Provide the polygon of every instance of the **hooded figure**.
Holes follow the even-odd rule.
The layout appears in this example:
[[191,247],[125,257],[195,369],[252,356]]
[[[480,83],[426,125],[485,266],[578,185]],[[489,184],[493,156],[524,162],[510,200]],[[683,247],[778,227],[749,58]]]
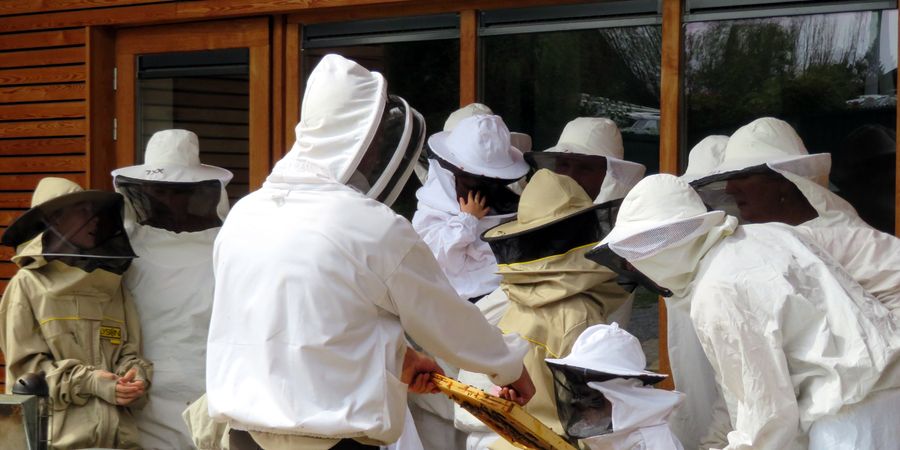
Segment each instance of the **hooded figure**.
[[510,133],[500,117],[492,115],[476,115],[462,120],[452,131],[437,133],[429,138],[429,145],[436,158],[430,163],[428,181],[417,193],[418,207],[412,221],[413,226],[426,242],[460,297],[475,300],[495,290],[500,282],[495,259],[488,244],[478,238],[484,231],[514,217],[518,196],[506,186],[525,175],[530,170],[520,151],[510,145]]
[[228,196],[224,188],[233,176],[228,170],[200,164],[198,137],[188,130],[165,130],[154,133],[147,145],[144,164],[118,169],[112,173],[116,190],[124,196],[128,207],[125,224],[132,245],[139,257],[125,275],[125,285],[134,296],[144,336],[143,349],[145,357],[154,362],[156,387],[148,403],[136,416],[142,448],[171,449],[191,448],[191,435],[180,415],[187,405],[205,393],[206,341],[213,299],[212,249],[214,241],[228,210]]
[[[620,208],[615,227],[591,256],[610,253],[624,259],[658,286],[666,287],[674,297],[690,302],[691,321],[725,398],[733,431],[727,434],[727,449],[775,449],[824,448],[811,445],[834,429],[815,427],[820,420],[846,421],[877,443],[871,448],[896,448],[895,429],[896,405],[879,401],[900,387],[900,321],[870,295],[834,261],[787,226],[778,224],[738,225],[738,220],[720,211],[708,212],[701,199],[686,183],[670,175],[654,175],[643,180],[628,195]],[[827,448],[856,448],[855,437],[847,434]],[[848,408],[877,412],[863,419]]]
[[[122,285],[122,275],[134,256],[122,224],[122,198],[120,194],[84,190],[69,180],[58,178],[43,178],[35,190],[30,209],[9,226],[2,237],[2,244],[17,249],[12,261],[21,268],[10,281],[0,302],[0,349],[6,357],[6,380],[15,380],[26,373],[41,372],[46,374],[52,416],[50,434],[51,448],[66,449],[92,447],[138,448],[138,433],[130,408],[142,406],[150,385],[153,365],[141,357],[141,339],[138,318],[129,293]],[[8,392],[14,387],[11,382],[6,384]]]
[[262,187],[236,203],[220,232],[214,248],[215,298],[208,342],[207,387],[210,416],[251,434],[263,448],[331,448],[344,439],[379,444],[395,442],[402,433],[410,380],[423,389],[436,363],[407,348],[406,334],[431,353],[455,365],[491,375],[498,385],[510,384],[527,401],[533,388],[522,364],[523,351],[513,351],[496,329],[489,326],[474,306],[457,296],[429,250],[406,220],[375,199],[390,203],[411,173],[424,137],[424,120],[401,98],[388,95],[383,77],[337,55],[325,55],[307,81],[295,146],[276,166]]
[[683,450],[681,445],[668,427],[667,418],[683,399],[684,393],[654,389],[648,386],[663,380],[667,376],[644,370],[646,362],[639,340],[613,323],[609,325],[595,325],[585,330],[577,339],[570,354],[563,358],[545,360],[554,376],[555,390],[559,414],[567,434],[573,440],[580,440],[581,444],[591,450]]
[[[501,288],[509,298],[509,306],[498,326],[506,333],[517,333],[531,344],[524,361],[535,382],[536,394],[525,410],[558,433],[563,433],[553,395],[553,377],[544,362],[545,358],[558,358],[569,353],[577,337],[590,325],[605,323],[610,305],[618,305],[631,294],[615,283],[616,273],[583,257],[611,229],[619,201],[597,205],[573,179],[544,169],[534,175],[522,195],[516,220],[490,229],[483,235],[497,256],[499,272],[502,276]],[[503,446],[503,442],[495,442],[492,447]]]
[[[645,167],[640,164],[623,160],[624,150],[621,134],[615,122],[607,118],[581,117],[568,122],[558,141],[557,145],[539,153],[526,154],[526,159],[535,169],[546,169],[573,178],[597,204],[622,199],[635,184],[644,176]],[[607,312],[609,322],[616,322],[627,328],[630,320],[634,295],[622,299],[622,304],[608,304],[610,308]]]
[[[859,218],[852,206],[826,188],[831,163],[829,154],[809,155],[801,139],[788,123],[774,118],[760,118],[737,130],[728,141],[718,166],[705,176],[698,177],[691,183],[709,207],[722,210],[740,219],[742,223],[779,222],[798,226],[797,230],[820,246],[867,290],[895,312],[900,311],[900,243],[895,237],[872,229]],[[712,418],[722,418],[723,414],[713,414],[707,407],[715,396],[711,388],[711,369],[697,359],[700,349],[687,321],[686,305],[676,298],[667,302],[669,314],[669,351],[676,388],[688,394],[685,404],[673,417],[673,427],[688,448],[705,433]],[[719,420],[712,427],[711,433],[704,441],[704,446],[722,443],[729,423]]]

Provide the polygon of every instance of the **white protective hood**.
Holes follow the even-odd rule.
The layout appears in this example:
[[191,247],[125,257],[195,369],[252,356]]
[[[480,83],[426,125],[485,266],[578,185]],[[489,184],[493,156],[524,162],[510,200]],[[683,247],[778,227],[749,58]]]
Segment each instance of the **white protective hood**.
[[[406,415],[406,386],[399,379],[408,336],[424,349],[454,365],[489,374],[497,384],[507,384],[520,377],[524,350],[511,351],[497,329],[488,325],[476,308],[456,295],[428,249],[407,221],[382,204],[339,182],[365,147],[366,132],[352,132],[340,124],[361,109],[377,109],[359,101],[380,77],[339,56],[326,56],[310,77],[318,88],[331,94],[334,104],[325,105],[322,94],[309,85],[303,108],[304,114],[314,109],[306,101],[328,107],[330,116],[314,111],[298,126],[298,144],[279,162],[263,187],[238,201],[217,238],[213,259],[217,285],[208,343],[207,380],[210,417],[230,424],[235,428],[276,434],[339,439],[362,436],[383,443],[395,442],[401,435]],[[383,105],[383,96],[370,94],[369,100]],[[333,139],[326,130],[343,135]],[[468,326],[434,326],[463,323]]]
[[679,392],[656,389],[644,386],[640,380],[618,378],[603,382],[589,382],[588,386],[602,393],[612,405],[612,433],[580,440],[591,450],[624,450],[629,449],[682,450],[682,446],[669,429],[666,420],[684,399],[684,394]]
[[[900,322],[850,278],[834,261],[819,258],[788,226],[760,224],[734,229],[732,237],[720,226],[709,227],[708,231],[675,245],[652,246],[646,257],[630,260],[636,268],[664,287],[668,280],[690,280],[675,295],[691,298],[690,315],[703,348],[722,385],[735,430],[728,434],[728,449],[776,449],[804,447],[810,426],[819,419],[837,413],[842,407],[862,401],[872,392],[897,387],[900,355]],[[665,184],[655,180],[661,176],[648,177],[646,186],[639,184],[630,194],[667,197]],[[647,235],[670,236],[675,229],[660,216],[660,225]],[[668,190],[690,192],[683,183],[669,183]],[[692,266],[690,277],[672,265]],[[619,219],[630,223],[631,215],[620,210]],[[694,197],[692,209],[700,210],[700,199]],[[638,240],[630,246],[636,253]]]
[[[212,250],[219,227],[193,232],[174,232],[137,223],[128,190],[116,188],[126,198],[125,226],[132,246],[138,256],[124,276],[124,283],[133,296],[141,323],[144,356],[154,363],[154,384],[151,399],[143,409],[135,410],[142,448],[189,448],[192,444],[190,432],[180,416],[187,405],[205,393],[206,345],[213,299]],[[145,153],[146,164],[115,170],[112,177],[126,176],[150,182],[177,183],[191,183],[211,179],[219,180],[222,184],[217,210],[220,219],[224,220],[228,210],[228,196],[224,187],[232,176],[226,169],[199,164],[199,148],[196,134],[185,130],[165,130],[153,134]]]
[[311,179],[323,178],[345,184],[349,181],[376,132],[387,97],[386,81],[380,73],[369,71],[354,62],[333,54],[325,55],[307,81],[300,115],[301,119],[296,128],[297,140],[288,154],[277,163],[267,179],[267,183],[288,183],[307,182]]
[[[673,291],[674,295],[666,299],[668,319],[667,334],[670,365],[676,389],[685,393],[686,397],[680,408],[673,413],[669,426],[686,448],[698,448],[713,422],[713,406],[720,396],[715,389],[715,374],[701,347],[690,319],[690,300],[687,287],[693,279],[694,270],[705,252],[723,236],[731,233],[736,226],[737,220],[720,212],[707,213],[698,196],[684,183],[669,175],[649,176],[636,186],[622,204],[614,231],[605,239],[613,250],[644,261],[633,264],[656,281],[664,278],[659,284]],[[629,236],[642,234],[659,239],[655,240],[625,239]],[[671,233],[662,232],[657,237],[652,230],[662,228],[669,223]],[[656,262],[648,256],[653,254],[665,257]],[[622,239],[621,245],[612,243]]]

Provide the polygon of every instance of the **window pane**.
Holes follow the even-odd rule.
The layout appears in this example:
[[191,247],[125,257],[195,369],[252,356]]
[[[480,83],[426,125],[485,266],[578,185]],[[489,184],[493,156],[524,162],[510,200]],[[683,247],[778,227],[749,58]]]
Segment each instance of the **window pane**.
[[532,134],[534,150],[543,150],[555,145],[566,122],[580,116],[608,117],[616,121],[622,130],[626,159],[644,164],[648,173],[658,172],[661,29],[655,26],[646,26],[492,36],[482,37],[482,88],[484,103],[505,119],[511,130]]
[[136,161],[143,162],[144,149],[152,134],[160,130],[176,128],[190,130],[198,135],[201,163],[227,168],[235,176],[226,188],[232,203],[249,191],[249,51],[245,49],[220,50],[142,55],[138,57],[137,107],[137,126]]
[[[661,41],[661,28],[655,25],[617,28],[490,36],[481,37],[482,76],[481,81],[483,102],[506,121],[510,129],[531,134],[535,152],[554,146],[567,122],[579,116],[607,117],[616,121],[622,132],[626,159],[644,164],[648,174],[659,172],[659,116]],[[642,288],[636,294],[628,330],[641,340],[651,370],[658,370],[659,357],[658,298]]]
[[[326,48],[304,49],[302,62],[304,81],[323,56],[330,53],[336,53],[353,60],[370,70],[382,73],[387,80],[389,93],[403,97],[413,107],[423,115],[426,121],[428,135],[442,130],[444,121],[451,112],[459,107],[459,41],[447,39],[412,42],[406,42]],[[422,185],[413,174],[392,208],[400,214],[411,220],[416,208],[415,191]]]
[[831,153],[833,161],[831,176],[832,188],[856,207],[863,219],[879,229],[893,233],[894,211],[897,44],[897,11],[891,10],[691,23],[686,25],[685,92],[688,150],[704,137],[713,134],[729,134],[757,117],[774,116],[787,121],[795,127],[811,153]]

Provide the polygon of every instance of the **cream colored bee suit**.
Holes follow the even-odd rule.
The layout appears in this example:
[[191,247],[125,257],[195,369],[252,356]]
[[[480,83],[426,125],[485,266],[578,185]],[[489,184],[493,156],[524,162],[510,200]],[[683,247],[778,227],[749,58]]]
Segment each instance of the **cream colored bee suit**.
[[[596,242],[603,231],[599,221],[581,222],[603,210],[604,205],[594,205],[586,193],[572,178],[543,169],[534,175],[522,195],[517,220],[494,228],[484,234],[498,256],[499,272],[503,277],[501,287],[509,298],[509,306],[498,325],[506,333],[516,333],[531,344],[524,363],[532,377],[537,392],[524,409],[559,434],[564,433],[557,412],[552,375],[544,360],[548,358],[559,358],[569,353],[578,336],[589,326],[605,322],[608,305],[630,295],[615,282],[616,274],[583,256],[593,246],[593,242],[581,243],[578,238]],[[551,232],[572,223],[590,223],[593,229],[583,237],[560,236],[561,254],[544,239],[537,237],[533,247],[528,240],[537,233]],[[507,257],[522,255],[526,246],[550,254],[535,260],[507,261]],[[490,448],[510,448],[506,440],[496,440]]]
[[[805,222],[802,226],[823,229],[827,227],[866,226],[859,218],[852,206],[826,188],[831,159],[829,154],[809,154],[801,139],[788,123],[774,118],[760,118],[740,128],[729,138],[722,136],[709,136],[691,150],[691,160],[688,170],[682,178],[696,186],[708,205],[739,217],[741,212],[727,201],[722,201],[722,208],[716,202],[728,198],[724,182],[707,185],[709,179],[724,178],[763,164],[795,185],[817,213],[815,218]],[[705,359],[689,318],[690,300],[676,295],[666,300],[668,317],[668,342],[671,366],[676,388],[688,394],[684,404],[672,415],[672,427],[687,448],[706,448],[720,444],[730,429],[729,421],[720,414],[714,414],[709,405],[722,405],[721,393],[715,392],[713,371]],[[850,272],[865,270],[863,264],[843,265]],[[829,241],[821,241],[822,245],[829,246]],[[835,255],[837,262],[846,263]]]
[[[574,178],[590,195],[594,195],[594,204],[600,204],[624,198],[632,187],[643,177],[646,169],[643,165],[624,160],[624,147],[621,134],[615,122],[607,118],[593,117],[579,117],[566,124],[556,145],[542,152],[530,154],[525,158],[538,169],[544,168]],[[610,299],[607,312],[609,322],[616,322],[626,328],[630,322],[634,295],[624,297],[617,303]],[[598,170],[605,170],[601,184],[596,186]],[[602,164],[603,169],[598,168],[597,164]],[[595,193],[590,191],[598,188]]]
[[615,274],[583,256],[592,247],[586,247],[573,250],[566,254],[531,263],[504,265],[500,267],[500,273],[505,277],[500,287],[509,295],[510,303],[509,308],[498,324],[505,333],[517,333],[530,343],[530,349],[525,358],[525,365],[532,377],[536,390],[535,395],[525,407],[527,411],[558,433],[563,433],[556,411],[552,375],[544,362],[546,358],[558,358],[568,354],[577,337],[589,326],[606,322],[605,309],[606,300],[629,295],[614,282]]
[[[213,258],[216,281],[207,357],[207,395],[211,417],[238,429],[277,435],[286,440],[351,438],[384,444],[395,442],[403,433],[408,386],[399,380],[408,336],[427,351],[461,368],[488,373],[498,385],[510,384],[522,375],[522,352],[512,351],[498,330],[486,323],[476,308],[455,293],[428,248],[408,222],[376,199],[397,168],[376,167],[366,195],[348,184],[355,172],[369,171],[370,152],[389,152],[384,159],[415,161],[422,143],[409,140],[414,112],[402,99],[388,96],[384,77],[337,55],[326,55],[309,76],[295,146],[275,167],[262,187],[236,203],[217,238]],[[383,123],[397,119],[406,123],[399,143],[373,138]],[[407,145],[413,150],[411,159],[401,158]],[[423,122],[419,116],[415,123],[419,131]],[[400,176],[398,189],[406,180]]]
[[[707,212],[699,197],[681,181],[669,175],[654,175],[638,184],[624,201],[615,227],[603,243],[656,283],[691,301],[691,320],[706,355],[717,375],[735,428],[727,434],[727,449],[782,449],[807,448],[812,427],[820,420],[842,414],[845,421],[855,418],[842,413],[847,406],[865,403],[900,384],[900,321],[858,284],[833,260],[820,257],[791,227],[779,224],[737,225],[735,219],[719,211]],[[855,419],[855,427],[866,431],[874,424]],[[874,448],[894,448],[897,442],[881,442]],[[847,440],[831,448],[854,448]],[[897,416],[895,411],[882,410],[880,414]]]
[[[132,368],[138,369],[136,379],[143,380],[149,391],[153,365],[140,356],[141,336],[136,310],[119,274],[98,267],[89,272],[66,264],[59,259],[44,259],[50,254],[43,249],[44,234],[39,235],[19,245],[12,260],[21,268],[10,281],[0,301],[0,346],[6,362],[7,393],[11,392],[15,380],[26,373],[45,371],[52,413],[50,434],[51,448],[60,449],[95,447],[138,448],[138,435],[131,409],[141,407],[147,395],[125,407],[116,406],[116,381],[99,377],[95,370],[104,370],[122,377]],[[67,194],[81,193],[81,188],[66,179],[44,179],[35,191],[32,207]]]
[[[125,284],[134,297],[143,330],[145,356],[154,362],[156,387],[145,408],[136,414],[143,449],[186,449],[192,446],[191,435],[181,416],[184,408],[205,393],[206,341],[212,307],[214,283],[212,265],[213,243],[228,209],[228,197],[224,187],[233,175],[225,169],[200,164],[198,137],[188,130],[163,130],[154,134],[147,145],[144,164],[118,169],[112,173],[116,189],[125,196],[129,210],[125,224],[133,247],[138,257],[125,275]],[[185,217],[184,212],[169,213],[185,205],[167,202],[171,196],[157,194],[162,190],[171,190],[191,199],[186,205],[211,217]],[[182,222],[159,224],[159,215],[182,217]],[[201,187],[201,182],[210,182],[208,187]],[[206,222],[200,225],[191,222]]]

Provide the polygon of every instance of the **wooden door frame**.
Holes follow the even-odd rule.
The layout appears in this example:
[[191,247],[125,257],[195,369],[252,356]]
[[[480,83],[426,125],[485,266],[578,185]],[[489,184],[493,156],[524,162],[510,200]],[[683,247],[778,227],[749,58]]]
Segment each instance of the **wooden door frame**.
[[211,50],[234,48],[248,48],[250,53],[249,120],[249,181],[251,191],[259,188],[270,170],[272,125],[271,116],[271,82],[272,78],[269,27],[269,18],[265,17],[130,28],[116,30],[116,105],[117,135],[115,153],[115,167],[133,165],[135,161],[136,56],[140,54]]

